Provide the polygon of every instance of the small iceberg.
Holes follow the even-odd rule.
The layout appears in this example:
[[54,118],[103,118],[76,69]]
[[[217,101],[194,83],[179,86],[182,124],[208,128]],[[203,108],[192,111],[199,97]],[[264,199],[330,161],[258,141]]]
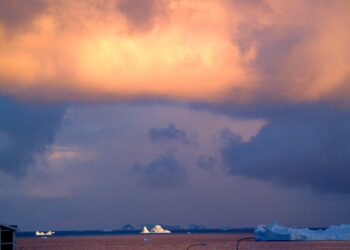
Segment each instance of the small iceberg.
[[335,240],[350,240],[350,225],[337,225],[331,226],[325,229],[315,230],[311,230],[307,228],[290,228],[286,227],[276,224],[272,224],[267,226],[258,226],[255,230],[255,239],[259,241],[298,241]]
[[171,231],[163,229],[161,226],[162,225],[155,225],[151,230],[150,232],[153,233],[171,233]]
[[147,234],[150,233],[147,227],[145,226],[143,226],[143,228],[141,232],[139,233],[143,234]]
[[171,233],[171,231],[164,229],[163,229],[161,225],[155,225],[149,232],[148,228],[145,226],[143,226],[143,228],[141,232],[139,233],[144,234],[162,234]]

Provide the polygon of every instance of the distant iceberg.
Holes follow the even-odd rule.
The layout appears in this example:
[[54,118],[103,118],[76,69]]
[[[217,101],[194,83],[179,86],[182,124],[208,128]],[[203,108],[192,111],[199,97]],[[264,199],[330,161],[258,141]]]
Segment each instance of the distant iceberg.
[[307,228],[290,228],[286,227],[276,224],[272,224],[267,226],[258,226],[255,230],[255,239],[259,241],[292,241],[325,240],[350,240],[350,225],[337,225],[331,226],[326,229],[322,230],[311,230]]
[[147,227],[145,226],[143,226],[143,228],[141,232],[139,233],[146,234],[150,233]]
[[143,228],[141,232],[139,233],[146,234],[150,233],[152,234],[156,234],[171,233],[171,231],[167,230],[162,228],[161,225],[155,225],[149,232],[148,228],[145,226],[143,226]]
[[155,225],[150,231],[150,233],[159,234],[167,233],[171,233],[171,231],[164,229],[163,229],[161,225]]

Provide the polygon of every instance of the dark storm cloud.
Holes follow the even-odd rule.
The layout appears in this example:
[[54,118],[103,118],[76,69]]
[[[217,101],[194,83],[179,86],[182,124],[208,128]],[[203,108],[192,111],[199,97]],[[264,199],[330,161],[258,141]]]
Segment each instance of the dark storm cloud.
[[154,143],[158,143],[162,144],[166,143],[179,142],[186,145],[196,145],[196,143],[195,139],[191,136],[184,130],[176,128],[175,124],[170,123],[167,127],[163,128],[151,128],[148,133],[149,135],[150,140]]
[[162,9],[166,6],[164,1],[150,0],[136,0],[138,1],[130,0],[123,0],[117,3],[117,10],[121,12],[127,19],[132,28],[141,29],[151,26],[156,15],[160,13]]
[[307,187],[319,192],[350,193],[350,111],[320,105],[318,106],[300,106],[287,109],[275,110],[275,112],[266,112],[269,122],[261,130],[259,134],[248,143],[243,143],[239,136],[225,130],[221,135],[223,146],[221,151],[223,159],[228,166],[231,174],[266,180],[279,185],[295,187]]
[[187,173],[185,169],[170,155],[164,155],[157,158],[153,160],[153,161],[146,165],[135,164],[134,168],[132,170],[132,175],[137,178],[140,184],[147,187],[151,188],[160,189],[168,189],[175,188],[181,186],[185,184],[187,180]]
[[45,153],[48,145],[53,142],[55,133],[59,127],[65,110],[61,107],[46,107],[37,105],[33,105],[26,103],[16,102],[6,97],[0,97],[0,170],[12,175],[17,176],[24,174],[28,167],[35,163],[35,158]]
[[10,28],[17,28],[23,25],[28,24],[34,17],[40,13],[45,10],[46,6],[45,2],[41,0],[2,0],[0,3],[0,21],[5,27]]

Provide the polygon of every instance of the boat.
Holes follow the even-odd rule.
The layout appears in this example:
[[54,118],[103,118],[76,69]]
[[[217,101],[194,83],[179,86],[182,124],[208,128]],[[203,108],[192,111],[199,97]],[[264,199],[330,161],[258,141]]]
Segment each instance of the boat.
[[55,232],[50,230],[46,232],[42,231],[36,231],[35,234],[37,236],[52,236]]

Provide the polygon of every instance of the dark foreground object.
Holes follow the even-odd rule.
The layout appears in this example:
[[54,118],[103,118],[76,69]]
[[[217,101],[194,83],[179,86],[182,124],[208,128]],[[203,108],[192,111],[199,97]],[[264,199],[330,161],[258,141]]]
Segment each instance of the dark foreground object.
[[13,250],[16,248],[15,239],[16,234],[17,226],[11,226],[0,224],[0,250]]
[[[187,249],[190,245],[207,243],[207,246],[196,246],[189,248],[192,250],[222,250],[235,249],[237,240],[244,237],[251,237],[254,235],[244,234],[172,234],[168,235],[134,235],[112,236],[78,237],[56,237],[43,239],[39,238],[17,238],[17,249],[20,250],[80,250],[113,250],[117,249],[124,250],[136,250],[153,249],[170,250]],[[307,242],[303,241],[295,242],[268,242],[244,241],[239,244],[239,250],[247,249],[254,250],[264,249],[275,250],[350,250],[350,241],[317,241]]]

